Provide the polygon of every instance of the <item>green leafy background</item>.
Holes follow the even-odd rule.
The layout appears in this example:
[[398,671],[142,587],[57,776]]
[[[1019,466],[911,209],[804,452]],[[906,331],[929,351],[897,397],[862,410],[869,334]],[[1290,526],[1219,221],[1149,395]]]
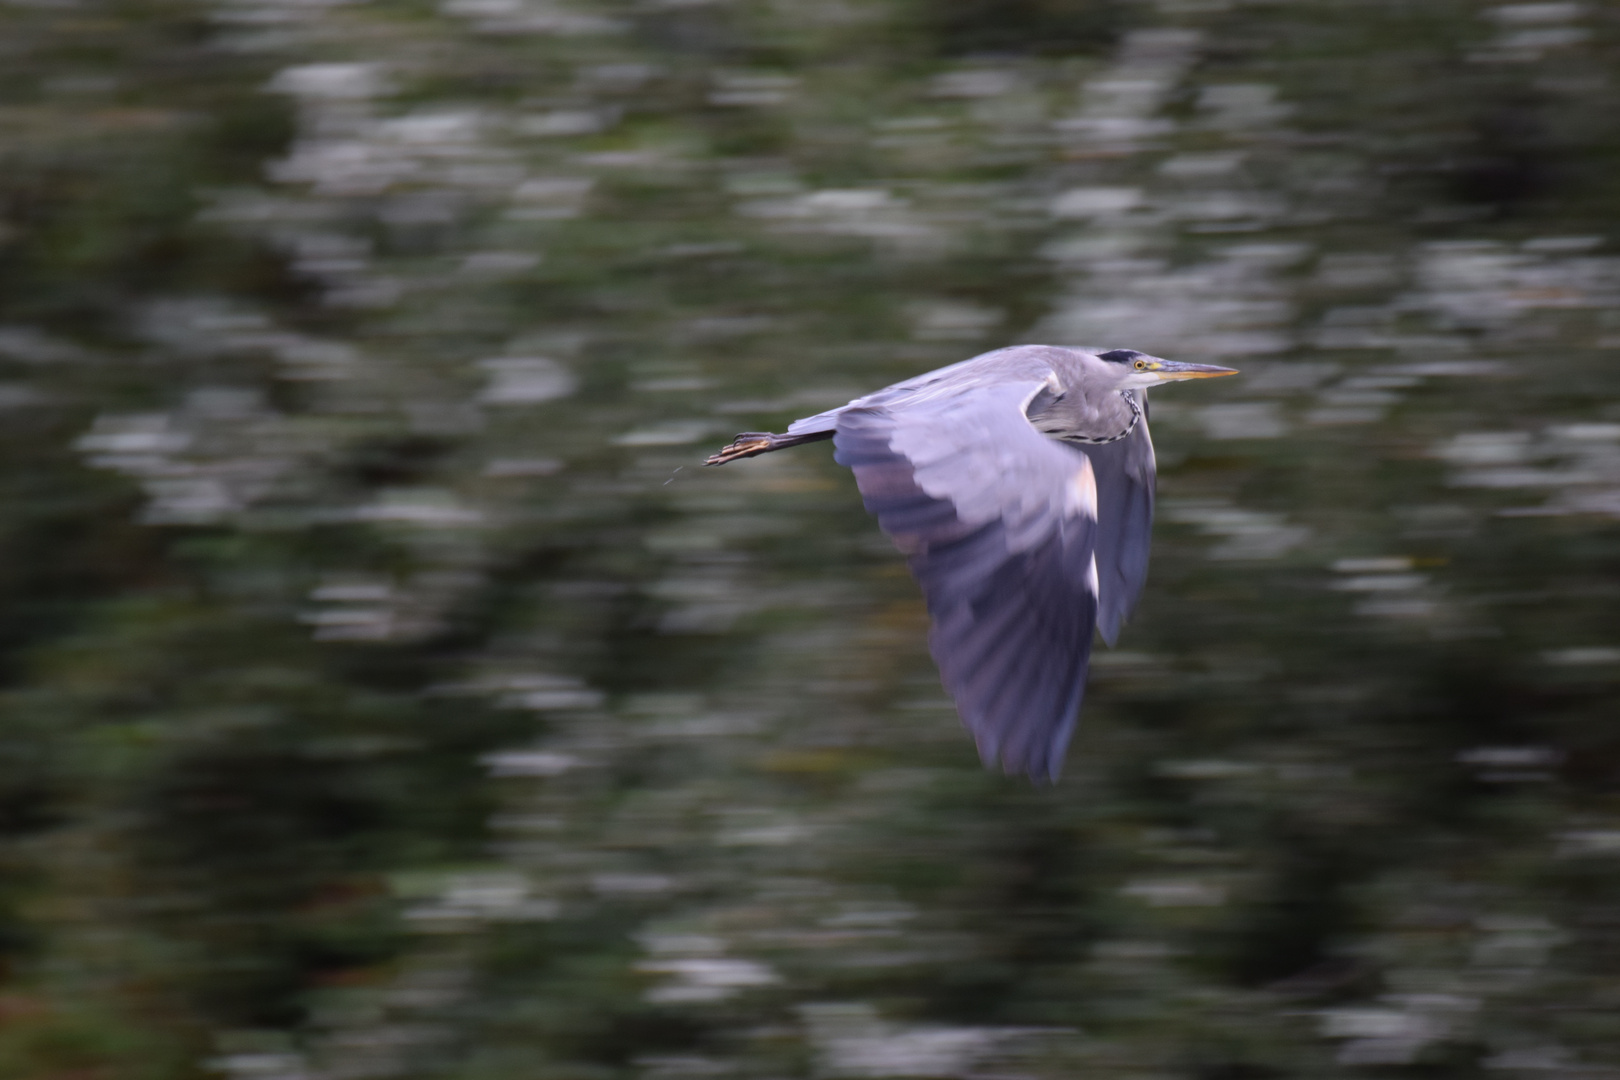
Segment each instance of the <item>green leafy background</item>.
[[[1620,1069],[1620,543],[1620,249],[1616,248],[1620,26],[1611,4],[1191,0],[11,0],[0,25],[0,1076],[39,1080],[943,1077],[1249,1080],[1302,1076],[1614,1077]],[[994,346],[1033,339],[1237,365],[1244,376],[1155,395],[1161,512],[1147,596],[1116,652],[1100,651],[1064,782],[1039,789],[981,770],[929,663],[921,600],[824,446],[703,471],[702,456],[738,430],[769,427]]]

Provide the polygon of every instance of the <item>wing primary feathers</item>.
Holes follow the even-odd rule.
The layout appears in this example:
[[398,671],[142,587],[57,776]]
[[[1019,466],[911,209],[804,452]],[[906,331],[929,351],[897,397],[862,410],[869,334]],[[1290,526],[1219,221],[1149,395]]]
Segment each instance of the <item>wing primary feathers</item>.
[[930,646],[945,685],[987,763],[1044,783],[1056,778],[1075,725],[1098,607],[1097,588],[1091,581],[1101,492],[1094,499],[1091,459],[1035,431],[1024,414],[1025,404],[1048,385],[1046,371],[1025,380],[890,402],[852,405],[837,415],[836,460],[853,469],[867,508],[906,555],[933,617]]

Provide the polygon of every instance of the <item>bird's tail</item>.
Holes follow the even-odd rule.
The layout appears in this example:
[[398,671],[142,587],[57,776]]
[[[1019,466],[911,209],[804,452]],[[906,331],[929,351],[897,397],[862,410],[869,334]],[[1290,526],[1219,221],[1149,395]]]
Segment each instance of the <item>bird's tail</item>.
[[832,438],[835,433],[831,430],[797,434],[777,434],[762,432],[741,433],[729,444],[706,459],[705,464],[710,466],[724,464],[733,460],[750,457],[810,442],[819,441]]

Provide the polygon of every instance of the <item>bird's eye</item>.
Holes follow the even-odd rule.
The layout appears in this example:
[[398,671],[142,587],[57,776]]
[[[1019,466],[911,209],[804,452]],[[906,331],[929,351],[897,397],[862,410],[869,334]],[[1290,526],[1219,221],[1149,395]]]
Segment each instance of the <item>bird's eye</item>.
[[1148,367],[1147,361],[1138,359],[1140,360],[1135,361],[1133,367],[1138,371],[1146,371]]

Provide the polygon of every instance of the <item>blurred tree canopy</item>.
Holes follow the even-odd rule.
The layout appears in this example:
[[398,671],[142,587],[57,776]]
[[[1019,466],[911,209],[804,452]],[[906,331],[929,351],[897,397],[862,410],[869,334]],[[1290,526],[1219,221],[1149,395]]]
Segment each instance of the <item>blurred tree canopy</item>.
[[[0,9],[0,1075],[33,1080],[722,1077],[1171,1077],[1616,1075],[1620,1067],[1620,629],[1620,424],[1615,13],[1603,4],[1200,0],[442,0],[15,0]],[[982,771],[929,665],[921,600],[824,447],[699,471],[709,446],[998,345],[1031,339],[1233,363],[1245,377],[1155,396],[1161,508],[1149,593],[1117,652],[1099,653],[1065,782],[1043,790]]]

